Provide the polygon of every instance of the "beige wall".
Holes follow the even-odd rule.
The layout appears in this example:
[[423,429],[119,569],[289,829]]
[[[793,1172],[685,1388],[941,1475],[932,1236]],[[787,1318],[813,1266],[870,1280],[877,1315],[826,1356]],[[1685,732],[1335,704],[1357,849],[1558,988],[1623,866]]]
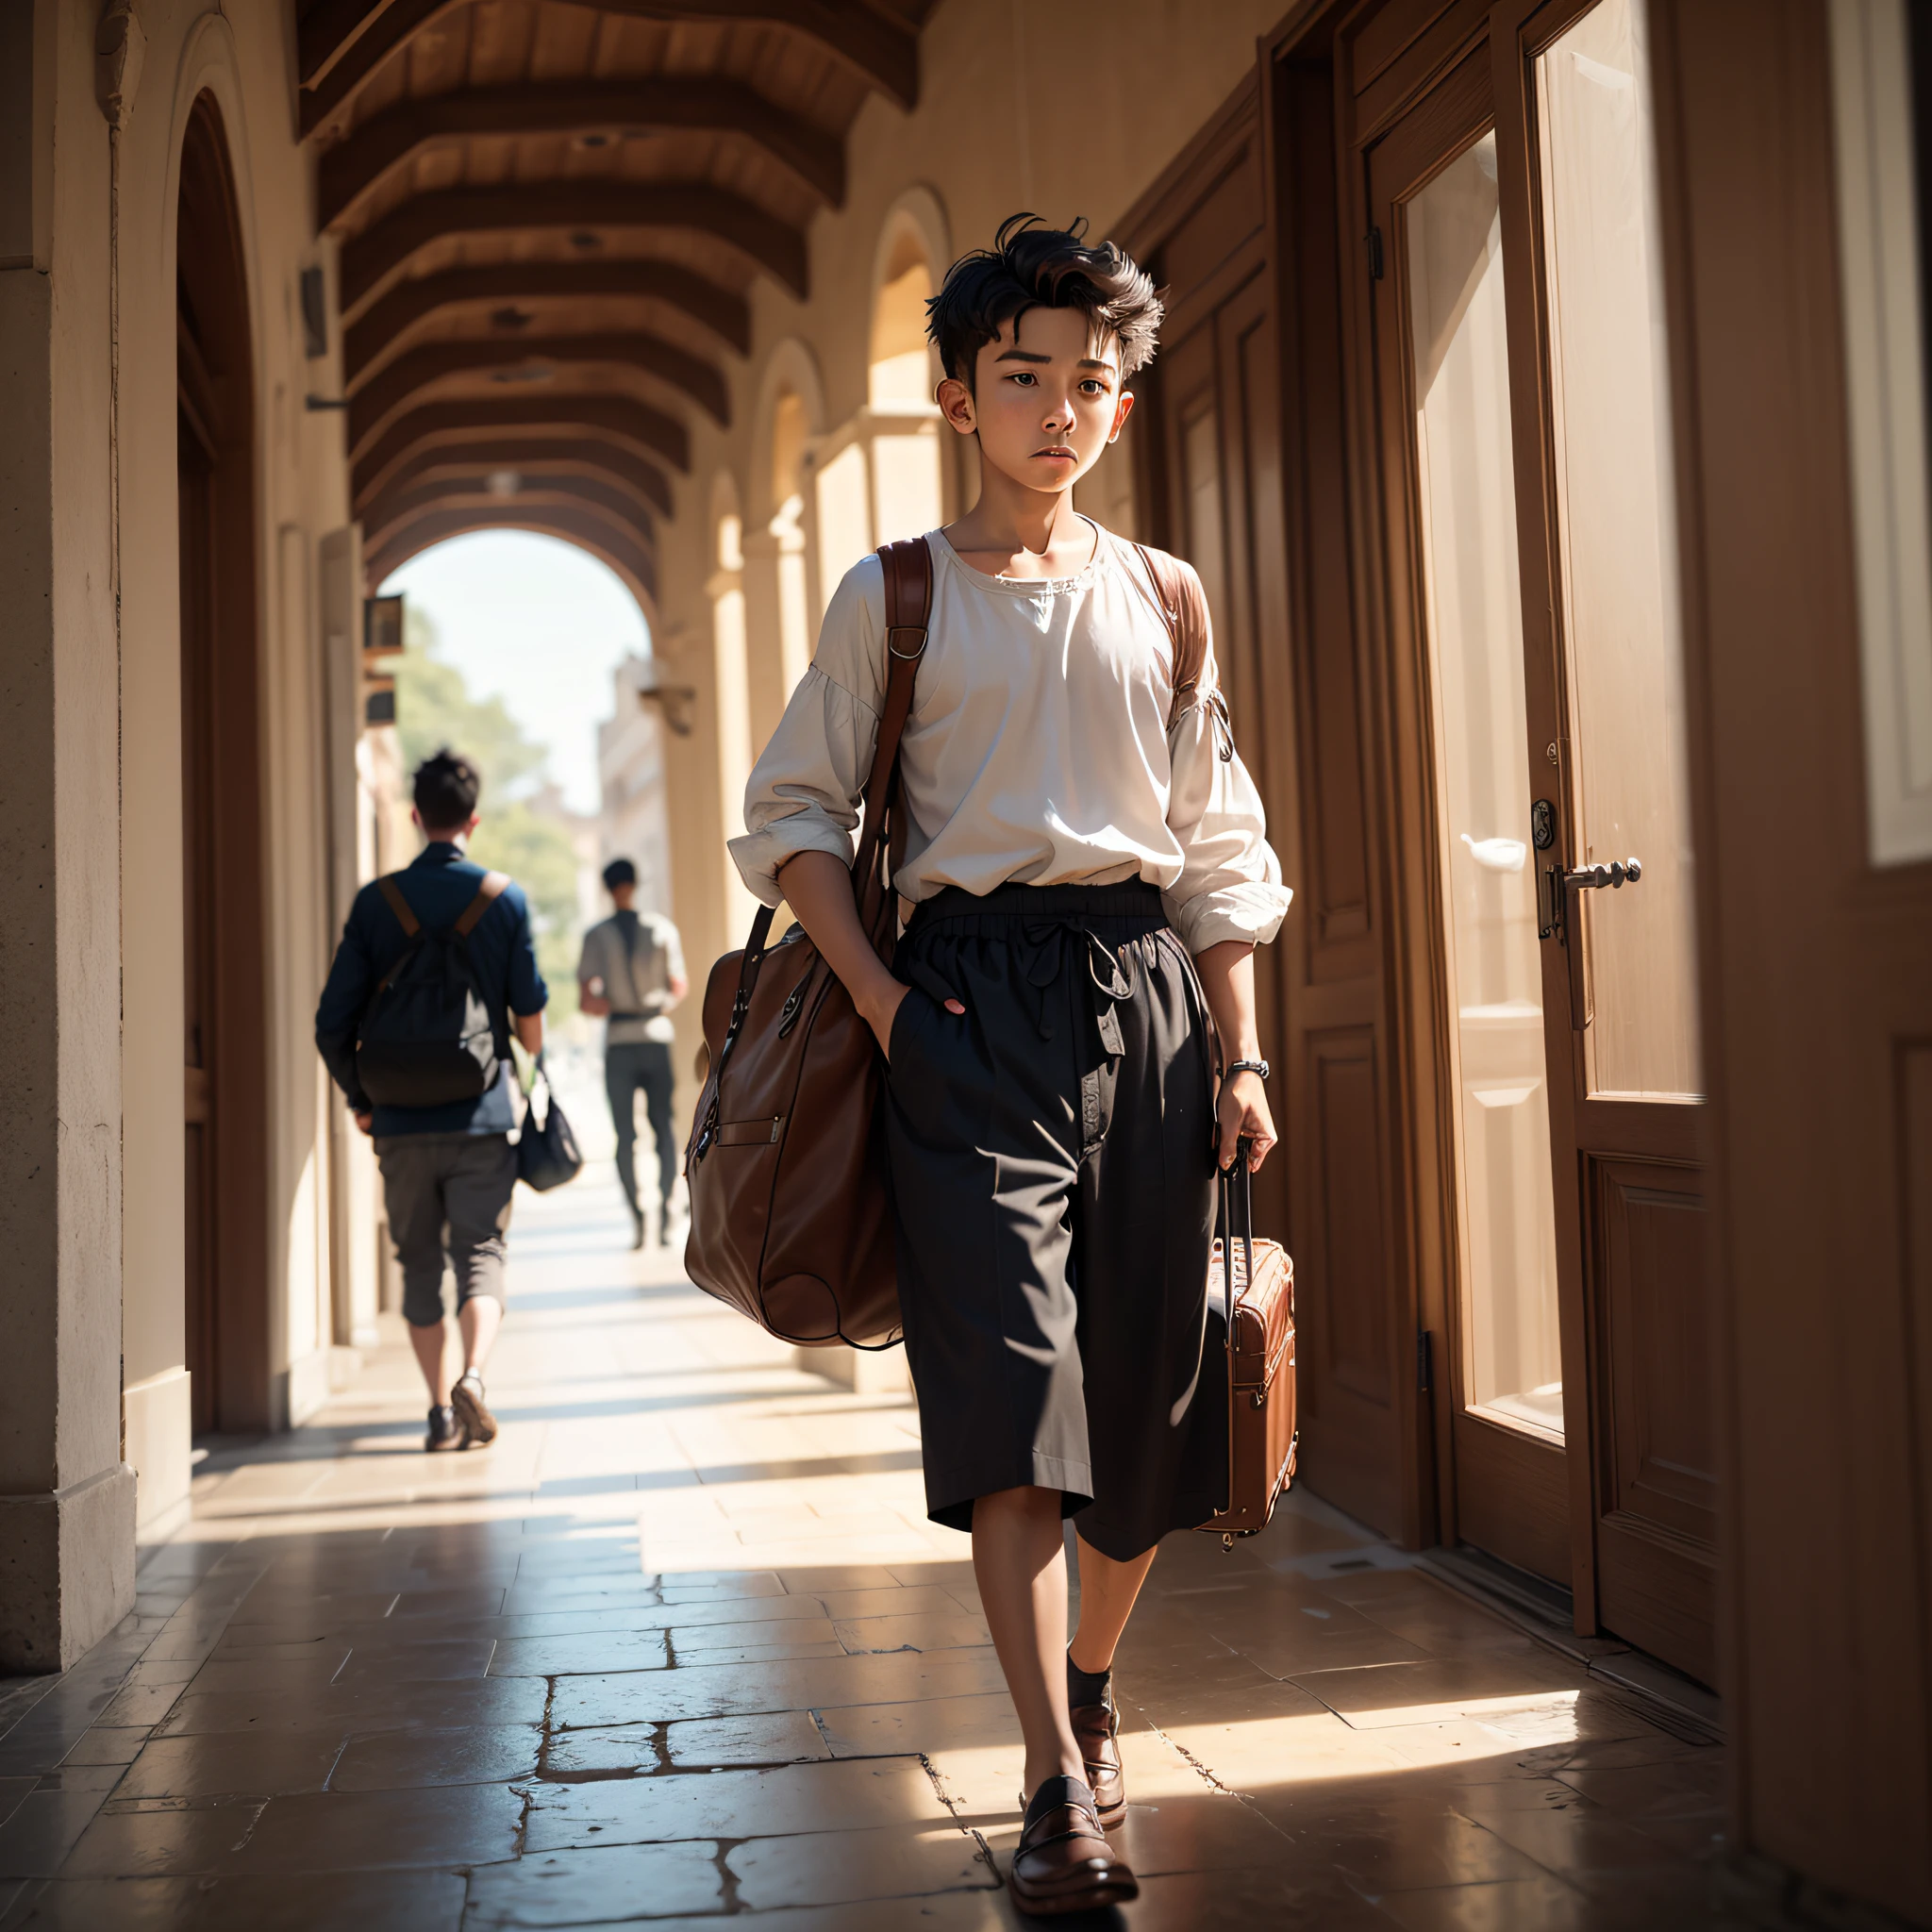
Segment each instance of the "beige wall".
[[[803,305],[767,279],[755,288],[753,354],[733,369],[732,429],[692,421],[692,472],[677,482],[676,515],[663,525],[659,624],[654,639],[665,680],[698,691],[696,733],[666,743],[676,912],[698,989],[709,960],[741,941],[747,900],[724,852],[724,841],[742,826],[731,746],[748,737],[754,756],[785,691],[771,685],[787,662],[773,519],[772,450],[776,398],[788,389],[804,400],[811,456],[821,470],[856,441],[918,430],[914,420],[868,412],[873,306],[896,229],[909,225],[924,238],[938,276],[955,254],[988,243],[1004,215],[1028,208],[1058,224],[1083,213],[1103,236],[1254,67],[1256,37],[1278,19],[1283,0],[1220,0],[1210,8],[1161,0],[1068,0],[1050,8],[1015,7],[1007,0],[944,0],[922,36],[922,104],[909,115],[874,95],[860,112],[849,141],[849,205],[817,216],[808,235],[812,298]],[[714,510],[722,489],[743,509],[746,635],[743,716],[719,681]],[[822,543],[817,508],[808,488],[806,559],[811,628],[842,566],[879,540],[875,499]],[[1127,469],[1112,458],[1083,491],[1082,504],[1109,522],[1124,521]],[[953,514],[975,488],[967,451],[944,448],[941,510]],[[679,1069],[689,1070],[699,1035],[695,999],[680,1014]],[[1101,108],[1086,121],[1068,111],[1074,96]]]
[[[323,686],[317,618],[317,540],[347,519],[340,416],[307,412],[303,395],[337,388],[334,364],[305,361],[296,286],[311,248],[309,162],[291,139],[290,8],[249,5],[226,14],[183,1],[142,0],[140,78],[114,145],[95,93],[95,5],[42,0],[33,13],[53,130],[48,258],[7,275],[10,309],[51,301],[52,639],[57,690],[71,665],[75,696],[57,707],[50,802],[58,851],[56,926],[72,924],[89,1024],[60,1029],[62,1122],[87,1123],[89,1188],[98,1211],[58,1213],[62,1266],[116,1305],[119,1332],[61,1355],[61,1371],[125,1381],[125,1457],[137,1473],[142,1533],[160,1533],[186,1512],[190,1415],[183,1340],[182,965],[175,343],[175,213],[183,130],[197,95],[213,92],[229,139],[249,288],[256,390],[257,543],[265,828],[272,1200],[269,1373],[282,1416],[311,1410],[326,1391],[331,1329],[326,1099],[308,1035],[329,940]],[[109,1460],[120,1427],[110,1396],[101,1424]]]

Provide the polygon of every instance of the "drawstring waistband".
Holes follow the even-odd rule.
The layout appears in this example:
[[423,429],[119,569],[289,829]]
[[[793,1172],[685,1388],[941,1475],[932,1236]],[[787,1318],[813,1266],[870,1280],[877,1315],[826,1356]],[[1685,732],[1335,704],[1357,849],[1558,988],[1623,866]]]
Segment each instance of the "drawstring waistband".
[[[1027,981],[1036,991],[1036,1024],[1041,1040],[1054,1039],[1052,989],[1068,974],[1083,972],[1089,985],[1100,1043],[1105,1054],[1117,1057],[1125,1050],[1115,1004],[1134,996],[1113,945],[1094,928],[1099,924],[1138,924],[1143,932],[1121,935],[1122,940],[1162,929],[1167,924],[1158,887],[1134,879],[1115,885],[1039,887],[1008,884],[980,896],[951,887],[917,906],[906,935],[908,943],[938,928],[994,922],[1017,927],[1016,936],[1038,952],[1027,969]],[[924,961],[908,960],[907,976],[937,999],[957,998]]]

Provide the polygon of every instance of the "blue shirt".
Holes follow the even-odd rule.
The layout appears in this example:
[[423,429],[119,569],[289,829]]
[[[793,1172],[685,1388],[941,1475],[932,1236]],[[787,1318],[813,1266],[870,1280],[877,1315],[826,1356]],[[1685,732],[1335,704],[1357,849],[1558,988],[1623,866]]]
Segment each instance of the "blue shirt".
[[[363,886],[354,902],[319,1005],[316,1022],[317,1047],[355,1112],[371,1110],[356,1072],[355,1052],[360,1022],[377,984],[409,943],[400,923],[375,883]],[[525,1016],[543,1010],[548,991],[537,964],[525,895],[513,882],[492,902],[469,937],[470,957],[500,1041],[508,1039],[508,1013]],[[488,871],[449,841],[431,841],[410,866],[395,876],[402,895],[425,930],[451,928],[475,897]],[[372,1131],[378,1137],[439,1133],[506,1134],[516,1126],[513,1066],[506,1057],[494,1086],[477,1099],[427,1109],[375,1106]]]

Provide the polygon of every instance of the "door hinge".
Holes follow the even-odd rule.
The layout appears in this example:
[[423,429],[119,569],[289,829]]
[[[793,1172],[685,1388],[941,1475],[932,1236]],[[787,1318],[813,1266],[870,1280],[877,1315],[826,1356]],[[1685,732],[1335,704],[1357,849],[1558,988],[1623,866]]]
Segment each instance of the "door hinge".
[[1417,1356],[1417,1388],[1420,1392],[1430,1392],[1432,1389],[1432,1331],[1423,1328],[1418,1330],[1416,1339]]
[[1368,252],[1369,269],[1372,279],[1380,281],[1384,276],[1385,269],[1382,233],[1378,226],[1372,225],[1365,239]]

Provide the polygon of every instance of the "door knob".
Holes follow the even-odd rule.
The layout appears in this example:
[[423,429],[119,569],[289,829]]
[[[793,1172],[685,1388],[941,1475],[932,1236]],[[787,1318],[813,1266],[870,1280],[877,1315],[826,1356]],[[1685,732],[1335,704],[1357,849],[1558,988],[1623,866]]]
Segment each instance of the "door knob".
[[1567,870],[1555,864],[1546,868],[1541,876],[1541,901],[1539,938],[1545,939],[1565,933],[1566,922],[1568,891],[1602,889],[1621,889],[1625,883],[1640,882],[1643,873],[1641,860],[1633,856],[1627,859]]
[[1641,863],[1636,857],[1627,859],[1569,871],[1563,874],[1563,885],[1570,889],[1621,888],[1625,882],[1640,882],[1641,875]]

